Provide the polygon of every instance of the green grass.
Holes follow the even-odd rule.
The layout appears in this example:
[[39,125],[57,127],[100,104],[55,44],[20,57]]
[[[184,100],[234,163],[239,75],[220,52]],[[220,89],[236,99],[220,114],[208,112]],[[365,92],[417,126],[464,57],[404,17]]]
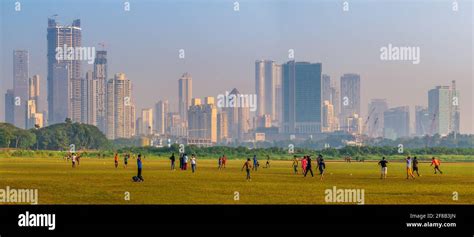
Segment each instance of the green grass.
[[[324,191],[333,187],[342,188],[356,188],[365,190],[365,204],[474,204],[474,163],[442,163],[443,175],[435,175],[428,163],[420,163],[421,177],[407,181],[403,163],[389,163],[387,180],[379,180],[379,168],[375,162],[346,163],[342,162],[327,162],[326,178],[322,181],[316,176],[312,178],[293,174],[290,161],[273,161],[270,169],[260,168],[258,172],[252,172],[252,182],[245,182],[245,173],[240,170],[244,160],[229,160],[226,169],[219,171],[215,160],[198,160],[198,171],[194,174],[189,171],[170,171],[168,159],[145,158],[143,174],[145,183],[133,183],[130,178],[136,174],[136,161],[131,159],[128,168],[123,168],[122,162],[116,170],[112,159],[82,158],[80,167],[73,169],[70,163],[58,158],[0,158],[0,188],[38,188],[39,204],[325,204]],[[452,201],[453,192],[459,192],[459,201]],[[240,192],[240,201],[234,201],[234,192]],[[130,192],[130,201],[124,200],[125,192]],[[262,167],[266,161],[261,160]]]

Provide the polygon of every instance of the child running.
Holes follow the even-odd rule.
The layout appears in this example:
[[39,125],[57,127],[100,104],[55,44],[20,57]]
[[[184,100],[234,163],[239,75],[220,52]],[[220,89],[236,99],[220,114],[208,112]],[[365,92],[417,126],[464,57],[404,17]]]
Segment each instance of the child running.
[[119,163],[118,158],[118,153],[115,153],[114,160],[115,168],[119,167],[118,166],[118,161]]
[[319,154],[317,159],[317,163],[320,174],[320,179],[321,181],[324,177],[324,171],[326,167],[325,166],[325,162],[323,156],[320,154]]
[[250,170],[251,172],[252,167],[251,162],[249,157],[246,162],[244,164],[241,170],[243,171],[244,167],[246,170],[246,175],[247,173],[246,179],[247,181],[251,181]]
[[222,168],[226,168],[226,164],[227,158],[224,154],[222,157],[222,164],[221,162]]
[[385,157],[383,157],[382,160],[379,161],[378,164],[379,165],[381,166],[381,175],[380,179],[386,179],[387,171],[387,165],[388,161],[385,160]]
[[128,160],[130,156],[127,152],[124,156],[124,168],[127,168],[128,164]]
[[296,155],[295,155],[293,160],[293,164],[292,164],[293,166],[294,174],[298,174],[298,160]]
[[410,157],[408,156],[406,159],[406,166],[407,178],[405,179],[413,178],[411,179],[415,179],[415,176],[413,175],[412,168],[412,161]]
[[418,169],[418,161],[416,155],[413,159],[413,173],[417,172],[416,173],[419,178],[420,176]]
[[432,157],[432,161],[430,166],[433,166],[434,164],[434,174],[438,174],[437,173],[438,170],[440,174],[444,174],[443,173],[439,168],[440,164],[440,160],[435,158],[436,157]]
[[301,174],[307,173],[306,172],[307,160],[307,156],[304,156],[302,160],[301,161],[302,167],[302,171],[303,173]]
[[308,155],[306,159],[306,169],[304,175],[305,178],[308,172],[308,170],[311,174],[313,178],[314,176],[312,169],[311,160],[311,159],[309,155]]
[[72,153],[72,168],[75,168],[76,166],[76,154],[74,153]]

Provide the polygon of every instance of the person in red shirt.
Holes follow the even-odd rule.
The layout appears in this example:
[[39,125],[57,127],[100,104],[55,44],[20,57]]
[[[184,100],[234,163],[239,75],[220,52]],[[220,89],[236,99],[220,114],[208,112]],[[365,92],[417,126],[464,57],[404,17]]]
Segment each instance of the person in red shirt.
[[115,153],[114,159],[115,167],[116,169],[118,166],[118,153]]
[[434,157],[432,157],[432,161],[430,166],[433,166],[434,164],[434,171],[436,172],[434,172],[436,175],[438,170],[441,175],[442,173],[443,172],[439,169],[440,163],[439,159],[437,159]]
[[222,161],[222,167],[225,168],[226,166],[227,157],[224,155],[223,154]]

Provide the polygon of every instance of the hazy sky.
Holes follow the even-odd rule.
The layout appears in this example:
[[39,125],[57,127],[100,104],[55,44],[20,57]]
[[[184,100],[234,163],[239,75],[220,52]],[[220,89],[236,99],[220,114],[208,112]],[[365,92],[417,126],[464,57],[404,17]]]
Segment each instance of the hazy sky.
[[[473,1],[459,1],[459,11],[453,11],[451,0],[401,1],[364,1],[349,0],[349,11],[344,13],[342,1],[290,0],[239,1],[240,11],[234,11],[234,0],[156,1],[130,0],[130,12],[123,11],[123,0],[62,0],[19,0],[22,4],[20,12],[14,12],[15,0],[5,0],[1,3],[1,25],[0,120],[4,119],[4,93],[12,84],[12,53],[14,49],[27,49],[30,53],[30,76],[39,73],[42,79],[43,108],[45,108],[46,76],[46,39],[47,17],[58,13],[58,21],[63,24],[71,24],[73,19],[81,18],[83,41],[83,46],[101,48],[97,43],[104,42],[108,51],[109,77],[118,72],[124,72],[133,83],[138,115],[141,108],[151,107],[160,99],[168,98],[173,106],[177,106],[178,78],[186,71],[193,76],[193,92],[195,97],[214,96],[236,87],[243,93],[254,93],[255,68],[254,63],[256,59],[271,59],[281,63],[288,61],[288,49],[294,49],[296,61],[322,62],[323,72],[339,83],[340,76],[345,73],[357,73],[361,75],[362,104],[362,114],[366,116],[369,100],[373,98],[387,98],[390,107],[410,105],[412,122],[414,122],[414,105],[427,105],[427,91],[438,85],[448,85],[455,79],[460,92],[461,122],[461,133],[473,133],[474,90],[473,79]],[[380,61],[380,48],[389,45],[421,47],[421,63]],[[179,49],[185,49],[185,60],[177,58]],[[84,63],[83,72],[93,67]]]

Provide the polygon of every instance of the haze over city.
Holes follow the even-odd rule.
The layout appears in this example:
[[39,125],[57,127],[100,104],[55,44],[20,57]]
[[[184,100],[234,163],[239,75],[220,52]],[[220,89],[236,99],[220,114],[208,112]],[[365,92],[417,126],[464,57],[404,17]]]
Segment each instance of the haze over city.
[[[437,86],[449,86],[454,79],[460,94],[459,103],[461,112],[460,133],[473,133],[473,56],[472,1],[459,1],[459,11],[453,11],[449,2],[407,1],[401,2],[389,1],[379,4],[369,1],[351,1],[349,11],[343,11],[340,1],[239,1],[239,11],[234,10],[234,1],[211,1],[207,4],[202,4],[198,1],[130,1],[130,11],[124,11],[122,1],[21,1],[23,9],[19,12],[14,11],[14,1],[1,1],[1,79],[0,120],[4,120],[4,95],[7,89],[12,87],[13,64],[12,59],[13,50],[24,49],[29,51],[30,75],[39,74],[41,78],[40,108],[47,108],[46,97],[46,79],[47,75],[46,40],[47,19],[58,13],[56,20],[62,24],[70,24],[75,19],[81,19],[82,45],[107,50],[109,80],[116,73],[123,72],[133,84],[133,94],[137,112],[144,108],[153,108],[158,100],[169,99],[171,111],[178,111],[178,80],[186,71],[193,77],[193,97],[216,96],[236,88],[243,93],[255,93],[255,60],[268,59],[282,65],[288,61],[289,50],[294,50],[295,60],[322,64],[322,73],[330,76],[339,85],[340,77],[346,73],[360,74],[361,94],[361,112],[363,119],[368,115],[368,105],[371,99],[386,97],[389,107],[410,105],[411,115],[411,126],[413,131],[415,105],[428,105],[428,91]],[[389,45],[420,47],[420,64],[404,61],[381,61],[380,49]],[[93,69],[85,61],[82,65],[82,74]],[[179,58],[181,48],[185,54],[184,60]]]

